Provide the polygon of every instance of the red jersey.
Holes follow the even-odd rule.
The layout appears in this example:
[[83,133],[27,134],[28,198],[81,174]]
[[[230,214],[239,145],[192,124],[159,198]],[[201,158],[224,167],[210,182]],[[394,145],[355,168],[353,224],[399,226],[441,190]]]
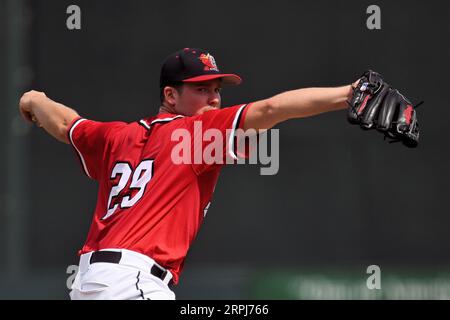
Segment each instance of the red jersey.
[[[211,128],[221,131],[223,139],[223,154],[233,153],[234,130],[242,128],[247,110],[247,105],[238,105],[232,107],[208,111],[200,115],[189,117],[166,113],[131,123],[117,122],[98,122],[81,118],[74,119],[68,130],[69,140],[79,157],[85,173],[99,183],[98,197],[93,219],[86,242],[78,254],[109,248],[121,248],[135,251],[149,256],[172,273],[174,282],[177,283],[189,248],[198,231],[210,202],[220,171],[223,164],[202,161],[174,164],[172,152],[181,142],[172,135],[174,131],[189,133],[191,137],[190,144],[194,150],[199,147],[193,142],[195,129],[200,120],[202,133]],[[203,146],[209,144],[203,140]]]

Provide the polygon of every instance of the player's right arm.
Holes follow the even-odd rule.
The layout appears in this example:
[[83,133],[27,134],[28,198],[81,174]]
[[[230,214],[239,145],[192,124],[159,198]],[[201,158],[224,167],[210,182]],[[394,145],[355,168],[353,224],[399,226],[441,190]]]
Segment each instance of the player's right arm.
[[75,118],[79,117],[78,113],[74,110],[60,103],[58,103],[50,99],[42,92],[35,91],[26,92],[21,98],[19,104],[19,109],[21,114],[26,121],[35,122],[38,126],[43,128],[51,135],[58,140],[67,144],[70,144],[67,133],[68,128],[70,124]]

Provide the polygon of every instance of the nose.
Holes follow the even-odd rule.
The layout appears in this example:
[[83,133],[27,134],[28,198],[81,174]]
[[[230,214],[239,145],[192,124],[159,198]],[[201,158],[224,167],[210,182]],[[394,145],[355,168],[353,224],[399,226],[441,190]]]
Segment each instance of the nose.
[[209,98],[208,104],[211,106],[216,107],[218,107],[220,104],[220,93],[219,93],[213,92]]

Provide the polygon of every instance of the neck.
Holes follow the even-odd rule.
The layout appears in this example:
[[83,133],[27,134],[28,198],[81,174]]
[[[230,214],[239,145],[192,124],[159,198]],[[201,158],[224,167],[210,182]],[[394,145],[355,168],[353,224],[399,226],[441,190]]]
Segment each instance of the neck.
[[166,105],[164,103],[160,106],[159,111],[160,115],[162,113],[168,113],[177,114],[177,112],[176,112],[174,107]]

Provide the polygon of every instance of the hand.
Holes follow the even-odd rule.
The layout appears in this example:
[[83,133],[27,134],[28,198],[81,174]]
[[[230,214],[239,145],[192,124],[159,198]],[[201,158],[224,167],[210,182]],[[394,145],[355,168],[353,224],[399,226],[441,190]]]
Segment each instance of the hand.
[[32,108],[32,102],[35,98],[42,97],[46,97],[45,93],[32,90],[31,90],[22,95],[19,102],[19,110],[22,116],[26,121],[35,123],[40,127],[42,127],[38,120],[34,114]]
[[410,101],[397,90],[389,86],[383,79],[379,73],[369,70],[364,73],[360,80],[352,85],[354,87],[352,96],[349,102],[348,119],[350,123],[359,125],[364,129],[369,129],[374,128],[384,133],[387,137],[392,138],[397,141],[402,141],[407,147],[417,147],[419,136],[419,126],[416,112]]
[[353,82],[351,86],[354,91],[358,86],[358,85],[361,80],[361,78],[358,79],[354,82]]
[[348,110],[348,120],[353,124],[359,124],[364,129],[370,129],[376,125],[376,117],[384,99],[389,90],[389,85],[385,82],[380,74],[373,71],[369,70],[364,73],[360,79],[355,82],[352,86],[353,87],[354,85],[353,94],[349,102],[350,107]]

